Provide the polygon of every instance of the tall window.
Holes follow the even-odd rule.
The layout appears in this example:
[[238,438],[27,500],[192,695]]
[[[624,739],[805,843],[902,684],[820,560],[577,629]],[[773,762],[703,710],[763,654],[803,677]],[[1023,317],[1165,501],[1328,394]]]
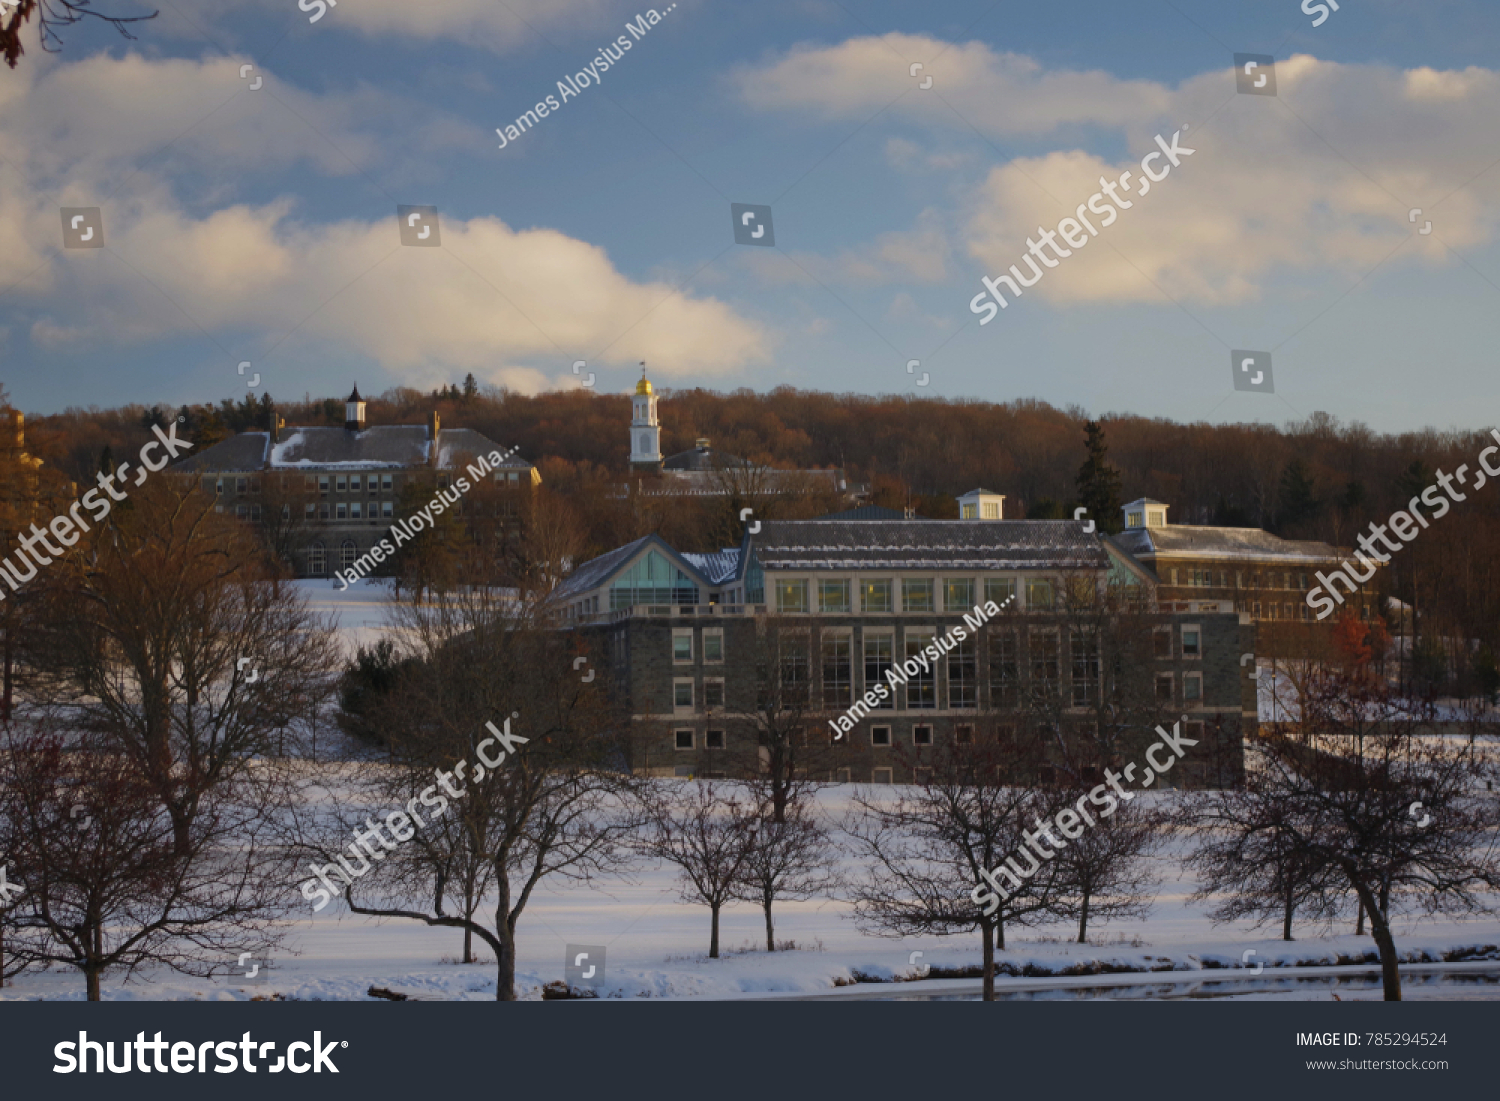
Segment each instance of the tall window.
[[907,612],[934,612],[934,581],[929,579],[902,579],[902,611]]
[[1056,630],[1034,630],[1029,633],[1028,646],[1032,691],[1043,696],[1050,696],[1056,691],[1060,680],[1059,639]]
[[[936,667],[929,660],[927,669],[920,669],[907,683],[907,706],[911,709],[927,709],[936,707]],[[905,658],[913,658],[920,654],[924,647],[933,644],[934,633],[931,629],[909,630],[905,632],[904,642]]]
[[821,640],[822,701],[825,708],[842,709],[852,705],[852,641],[850,635],[833,635],[825,633]]
[[888,613],[894,611],[891,579],[875,579],[861,582],[862,594],[862,611],[866,613]]
[[943,583],[944,601],[944,610],[951,612],[967,612],[974,606],[974,583],[972,579],[964,579],[944,579]]
[[1091,632],[1074,631],[1071,636],[1070,643],[1072,662],[1072,704],[1078,707],[1086,706],[1097,699],[1100,672],[1098,635]]
[[1019,674],[1017,650],[1017,636],[1015,631],[992,631],[988,634],[989,672],[991,706],[997,709],[1009,709],[1017,706]]
[[787,709],[806,708],[810,702],[810,666],[807,637],[784,636],[779,640],[780,660],[781,707]]
[[1014,578],[985,578],[984,583],[984,596],[986,601],[992,601],[998,606],[1004,607],[1006,600],[1014,598],[1016,591],[1016,583]]
[[783,613],[804,613],[808,611],[808,582],[804,580],[786,580],[778,579],[775,583],[777,610]]
[[826,613],[847,613],[849,609],[849,582],[845,580],[819,580],[818,588],[819,611]]
[[327,572],[326,546],[320,541],[310,544],[307,552],[308,562],[308,572],[310,576],[319,577],[325,576]]
[[953,650],[948,653],[947,662],[949,708],[972,710],[978,708],[977,671],[975,640],[971,636],[957,642]]
[[1028,578],[1026,582],[1025,597],[1027,609],[1052,609],[1054,601],[1053,585],[1051,581],[1046,579]]
[[[864,684],[867,692],[876,685],[884,681],[893,664],[893,637],[888,634],[873,635],[867,632],[863,638]],[[876,705],[879,708],[889,709],[894,707],[894,688],[893,685],[890,694]]]
[[352,567],[357,559],[357,548],[355,543],[351,540],[346,540],[341,543],[340,554],[342,568],[347,570]]

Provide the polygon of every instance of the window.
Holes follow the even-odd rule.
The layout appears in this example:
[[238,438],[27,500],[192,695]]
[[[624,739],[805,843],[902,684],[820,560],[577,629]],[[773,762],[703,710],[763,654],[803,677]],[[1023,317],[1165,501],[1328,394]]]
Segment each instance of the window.
[[1260,618],[1262,613],[1261,608],[1261,602],[1257,601],[1253,601],[1251,607],[1251,613],[1254,618]]
[[722,709],[724,705],[724,681],[720,679],[705,679],[704,684],[704,707],[711,709],[715,708]]
[[1157,674],[1155,680],[1155,693],[1157,701],[1170,703],[1174,697],[1173,674]]
[[340,550],[341,564],[343,569],[347,570],[353,567],[358,556],[356,544],[351,540],[346,540],[342,542]]
[[849,582],[845,580],[819,580],[818,588],[819,611],[825,613],[845,613],[849,612]]
[[637,605],[696,605],[698,601],[698,589],[687,575],[655,549],[642,556],[610,586],[610,611],[617,611]]
[[392,491],[392,476],[388,474],[381,476],[381,488],[383,492],[388,493]]
[[320,494],[326,497],[329,492],[329,478],[326,476],[320,476],[318,479],[318,485]]
[[721,750],[725,748],[725,732],[722,730],[710,730],[706,732],[705,748],[710,749],[719,749]]
[[326,549],[322,542],[318,541],[310,545],[307,552],[308,572],[310,576],[319,577],[324,576],[327,570]]
[[311,502],[305,504],[304,515],[305,519],[310,520],[314,518],[316,514],[316,505]]
[[778,579],[775,583],[777,610],[782,613],[804,613],[808,611],[808,582],[804,580],[782,580]]
[[1189,673],[1184,675],[1183,682],[1183,697],[1185,701],[1191,702],[1202,701],[1202,675],[1198,673]]
[[974,583],[972,579],[944,579],[943,583],[944,601],[944,610],[951,612],[969,612],[974,604]]
[[822,701],[825,708],[847,708],[853,703],[852,660],[852,638],[846,634],[836,635],[825,633],[820,641],[821,655]]
[[1054,601],[1053,586],[1051,581],[1047,579],[1028,578],[1026,581],[1025,598],[1027,608],[1046,609],[1052,608]]
[[1155,627],[1153,631],[1153,656],[1158,659],[1172,659],[1172,636],[1170,627]]
[[235,478],[235,490],[237,495],[243,495],[247,493],[248,485],[248,479],[243,477]]
[[1196,625],[1182,627],[1182,657],[1187,658],[1201,658],[1200,628]]
[[991,706],[996,709],[1016,707],[1017,703],[1017,692],[1019,677],[1017,651],[1017,636],[1015,631],[991,631],[988,638],[990,694]]
[[851,769],[847,767],[831,770],[830,779],[839,783],[847,783],[851,782]]
[[360,519],[362,514],[362,506],[360,502],[353,502],[350,506],[350,514],[352,519]]
[[336,518],[341,520],[347,518],[347,505],[341,501],[336,504]]
[[1075,707],[1087,706],[1098,697],[1100,671],[1099,642],[1097,634],[1074,631],[1070,639],[1072,666],[1072,702]]
[[1060,649],[1058,632],[1054,630],[1034,630],[1029,633],[1028,648],[1032,689],[1048,695],[1056,691],[1060,677]]
[[1283,604],[1283,618],[1289,620],[1294,618],[1293,606],[1289,601]]
[[879,579],[862,581],[862,611],[868,613],[888,613],[893,611],[892,584],[891,579]]
[[328,520],[331,518],[330,505],[326,502],[319,504],[318,514],[320,520]]
[[1306,591],[1308,588],[1308,575],[1305,573],[1298,573],[1298,586],[1299,590]]
[[962,745],[968,745],[973,743],[974,739],[974,728],[972,724],[957,724],[954,729],[954,736],[955,744]]
[[224,480],[221,478],[217,478],[215,484],[215,495],[222,496],[224,492]]
[[873,783],[888,785],[893,783],[892,773],[892,769],[888,767],[873,769]]
[[934,581],[930,579],[902,579],[902,604],[904,612],[934,612]]
[[721,631],[705,631],[703,635],[703,659],[705,663],[721,663],[723,659],[723,637]]
[[[864,683],[867,691],[884,681],[893,664],[894,639],[891,634],[873,634],[865,632],[863,640]],[[894,685],[886,697],[877,703],[877,708],[889,709],[894,707]]]
[[924,745],[929,746],[933,744],[933,726],[922,724],[913,727],[913,741],[915,745]]
[[354,493],[360,492],[361,488],[361,477],[357,475],[350,477],[350,491]]
[[[906,688],[907,708],[912,709],[929,709],[937,707],[936,692],[936,668],[929,660],[926,669],[921,668],[908,680]],[[916,658],[925,647],[932,645],[935,633],[931,628],[909,629],[905,632],[904,650],[906,659]]]
[[891,745],[891,727],[887,726],[876,726],[871,728],[871,745],[879,747],[883,746],[887,747]]
[[973,710],[978,708],[976,644],[972,636],[956,641],[953,649],[947,654],[948,704],[950,709]]
[[674,682],[674,709],[680,710],[684,709],[691,710],[694,705],[694,681],[679,679]]
[[675,750],[692,750],[694,747],[694,732],[691,730],[678,730],[674,732]]
[[1016,592],[1016,583],[1014,578],[985,578],[984,583],[984,597],[987,602],[992,601],[998,606],[1004,607],[1007,600],[1013,600]]
[[382,518],[392,518],[393,514],[393,505],[391,501],[386,500],[381,502],[381,514]]
[[810,669],[808,649],[809,639],[805,636],[784,636],[780,641],[780,684],[781,698],[779,704],[781,708],[807,707],[810,701]]
[[674,630],[672,638],[674,663],[691,663],[693,659],[693,633],[691,629]]
[[342,476],[336,478],[336,491],[340,493],[346,492],[346,478]]

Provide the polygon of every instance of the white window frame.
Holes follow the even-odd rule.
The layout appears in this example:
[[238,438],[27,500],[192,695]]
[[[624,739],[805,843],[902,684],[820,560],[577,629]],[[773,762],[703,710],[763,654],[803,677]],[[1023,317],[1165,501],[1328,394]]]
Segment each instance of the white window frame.
[[[1179,646],[1180,653],[1183,660],[1201,660],[1203,655],[1203,632],[1200,624],[1194,623],[1181,625],[1181,636],[1182,640]],[[1186,650],[1186,633],[1190,631],[1196,632],[1197,638],[1197,654],[1191,654]]]
[[[893,772],[893,768],[888,766],[872,768],[872,783],[890,785],[894,783]],[[884,773],[884,779],[880,778]]]
[[[695,650],[693,637],[694,633],[693,628],[672,629],[672,656],[674,665],[690,665],[694,663]],[[684,637],[687,641],[687,647],[688,653],[686,658],[680,657],[678,653],[678,641]]]
[[[921,723],[913,725],[913,744],[930,746],[934,744],[935,732],[934,725],[930,723]],[[927,741],[922,741],[918,736],[918,731],[925,730],[927,733]]]
[[[1183,673],[1183,703],[1188,706],[1203,706],[1203,674],[1199,672]],[[1196,684],[1197,696],[1193,697],[1188,694],[1188,684]]]
[[[703,664],[722,664],[724,660],[724,653],[723,632],[722,628],[703,629]],[[717,658],[709,656],[709,639],[716,639],[718,643],[719,654]]]
[[[678,714],[690,714],[694,712],[697,700],[696,688],[694,678],[673,678],[673,713]],[[684,684],[690,688],[691,702],[686,705],[678,704],[678,687]]]
[[[892,727],[888,725],[871,726],[871,745],[875,748],[889,748],[893,745]],[[886,740],[882,742],[877,739],[877,735],[883,731]]]
[[[674,750],[680,752],[688,752],[693,751],[696,747],[696,741],[695,732],[691,729],[674,729]],[[688,745],[681,744],[681,738],[686,733],[688,740]]]

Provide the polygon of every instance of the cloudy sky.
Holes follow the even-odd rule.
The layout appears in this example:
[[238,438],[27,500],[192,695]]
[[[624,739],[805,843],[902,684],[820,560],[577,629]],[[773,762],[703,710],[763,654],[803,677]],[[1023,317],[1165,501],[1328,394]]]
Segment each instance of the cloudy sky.
[[[1297,0],[1148,0],[1024,5],[983,0],[757,0],[755,4],[677,0],[639,40],[624,25],[650,9],[616,0],[339,0],[159,0],[160,15],[128,42],[104,27],[69,27],[60,55],[30,45],[17,71],[0,70],[0,377],[22,409],[239,398],[253,374],[274,397],[328,396],[401,384],[430,388],[464,376],[531,392],[596,375],[599,390],[628,389],[641,359],[662,385],[815,389],[1049,402],[1187,420],[1284,422],[1321,410],[1385,430],[1494,424],[1500,321],[1500,4],[1347,0],[1315,29]],[[984,326],[968,303],[1035,238],[1177,131],[1195,152],[1115,223]],[[735,244],[730,203],[771,204],[775,247]],[[64,248],[60,207],[100,207],[105,248]],[[1275,394],[1235,391],[1230,351],[1271,352]],[[1236,93],[1234,53],[1274,55],[1277,96]],[[440,247],[402,245],[397,205],[436,206]],[[557,89],[623,35],[632,47],[575,97]],[[550,94],[560,106],[502,146],[498,133]],[[134,0],[97,0],[115,13],[143,10]]]

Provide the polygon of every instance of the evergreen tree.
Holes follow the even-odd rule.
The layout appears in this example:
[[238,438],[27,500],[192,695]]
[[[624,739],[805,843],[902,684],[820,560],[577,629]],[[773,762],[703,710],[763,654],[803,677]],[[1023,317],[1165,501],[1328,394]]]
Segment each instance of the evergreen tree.
[[478,387],[477,382],[472,372],[466,374],[463,385],[462,396],[462,401],[466,404],[478,395]]
[[1122,528],[1120,492],[1121,478],[1119,471],[1109,464],[1104,429],[1098,421],[1088,421],[1086,425],[1088,456],[1080,468],[1076,479],[1078,504],[1088,509],[1086,518],[1094,520],[1097,530],[1107,533],[1118,533]]
[[1278,525],[1283,535],[1296,528],[1315,519],[1321,510],[1322,505],[1317,496],[1315,482],[1305,461],[1298,457],[1289,462],[1280,479],[1279,496]]

